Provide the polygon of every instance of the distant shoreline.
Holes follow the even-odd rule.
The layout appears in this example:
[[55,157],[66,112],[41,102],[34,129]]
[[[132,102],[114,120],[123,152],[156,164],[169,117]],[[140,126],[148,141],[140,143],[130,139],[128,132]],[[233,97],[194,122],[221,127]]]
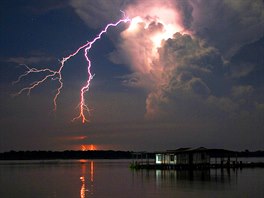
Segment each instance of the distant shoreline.
[[1,153],[0,154],[0,160],[50,160],[77,159],[131,159],[132,157],[132,153],[134,153],[130,151],[126,151],[100,150],[97,150],[93,151],[12,151]]
[[[133,151],[124,151],[104,150],[82,151],[66,150],[64,151],[12,151],[4,152],[0,153],[0,160],[50,160],[71,159],[132,159],[133,157]],[[235,155],[238,157],[264,157],[264,151],[258,150],[260,151],[252,151],[244,150],[246,151],[242,151],[238,152],[232,151],[234,156]],[[149,158],[155,158],[155,153],[153,152],[145,152],[148,153]]]

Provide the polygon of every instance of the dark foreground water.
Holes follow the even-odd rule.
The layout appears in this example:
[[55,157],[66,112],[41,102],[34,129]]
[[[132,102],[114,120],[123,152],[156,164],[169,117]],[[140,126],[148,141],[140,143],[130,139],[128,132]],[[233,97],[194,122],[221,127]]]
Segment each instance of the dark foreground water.
[[88,160],[64,161],[59,161],[46,161],[0,162],[0,198],[87,198],[91,197],[106,198],[144,198],[148,197],[161,198],[184,197],[188,198],[197,197],[256,197],[264,198],[264,168],[229,170],[191,171],[157,171],[153,170],[149,171],[144,170],[134,171],[129,169],[129,165],[130,161],[118,160],[100,160],[92,161]]

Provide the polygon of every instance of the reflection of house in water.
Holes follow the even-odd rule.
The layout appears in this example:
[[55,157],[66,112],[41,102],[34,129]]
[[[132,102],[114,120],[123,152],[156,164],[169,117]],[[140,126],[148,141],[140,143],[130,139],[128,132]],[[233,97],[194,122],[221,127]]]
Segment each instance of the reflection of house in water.
[[156,181],[156,185],[162,185],[165,183],[170,183],[173,185],[177,184],[178,185],[184,185],[187,183],[192,182],[196,182],[196,186],[198,184],[204,184],[208,183],[212,186],[214,185],[218,185],[219,183],[223,184],[225,183],[226,184],[237,181],[238,171],[237,169],[202,169],[190,170],[184,169],[186,170],[143,170],[146,171],[155,171],[151,173],[153,173]]
[[211,174],[210,169],[206,169],[202,170],[183,170],[179,171],[175,170],[155,170],[155,176],[157,181],[168,180],[168,179],[173,180],[186,180],[190,181],[194,180],[203,181],[210,181],[211,179]]
[[198,166],[200,165],[205,166],[210,164],[210,156],[208,152],[208,149],[201,147],[199,148],[194,149],[186,148],[182,148],[175,150],[169,150],[165,152],[156,153],[155,163],[157,164],[172,165],[182,165],[182,166],[186,165],[190,166],[191,165]]

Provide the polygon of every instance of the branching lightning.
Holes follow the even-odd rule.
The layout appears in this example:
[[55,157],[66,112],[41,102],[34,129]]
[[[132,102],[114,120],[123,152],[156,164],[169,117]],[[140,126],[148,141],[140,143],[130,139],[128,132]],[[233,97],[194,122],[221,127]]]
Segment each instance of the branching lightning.
[[57,109],[57,100],[60,94],[63,87],[63,80],[62,71],[67,61],[76,55],[81,51],[84,50],[84,56],[87,62],[87,74],[88,76],[85,85],[81,88],[80,93],[80,102],[78,106],[79,108],[79,115],[72,119],[72,121],[79,119],[84,123],[89,121],[86,114],[89,113],[89,109],[86,103],[85,98],[85,93],[89,91],[90,85],[92,80],[94,76],[91,71],[92,62],[89,58],[88,53],[91,48],[96,41],[101,39],[102,35],[106,33],[110,27],[116,27],[121,23],[125,23],[130,22],[130,20],[123,11],[121,11],[124,15],[122,19],[121,19],[115,23],[111,23],[107,24],[105,28],[91,41],[86,41],[88,42],[81,46],[74,52],[61,60],[58,70],[54,70],[47,68],[39,69],[25,65],[26,71],[25,73],[19,76],[17,80],[13,82],[13,84],[18,83],[24,78],[31,74],[40,73],[44,75],[41,79],[32,83],[28,86],[23,88],[18,92],[14,95],[19,95],[25,92],[29,95],[32,90],[41,84],[48,80],[54,80],[58,81],[59,85],[56,91],[56,93],[53,99],[54,111]]

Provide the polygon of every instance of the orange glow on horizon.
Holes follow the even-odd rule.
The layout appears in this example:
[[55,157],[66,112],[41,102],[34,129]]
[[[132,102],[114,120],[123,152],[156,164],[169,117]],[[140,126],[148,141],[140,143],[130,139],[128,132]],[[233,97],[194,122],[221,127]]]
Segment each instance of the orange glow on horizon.
[[89,144],[91,145],[81,145],[81,150],[84,151],[93,151],[97,150],[97,147],[93,144]]

